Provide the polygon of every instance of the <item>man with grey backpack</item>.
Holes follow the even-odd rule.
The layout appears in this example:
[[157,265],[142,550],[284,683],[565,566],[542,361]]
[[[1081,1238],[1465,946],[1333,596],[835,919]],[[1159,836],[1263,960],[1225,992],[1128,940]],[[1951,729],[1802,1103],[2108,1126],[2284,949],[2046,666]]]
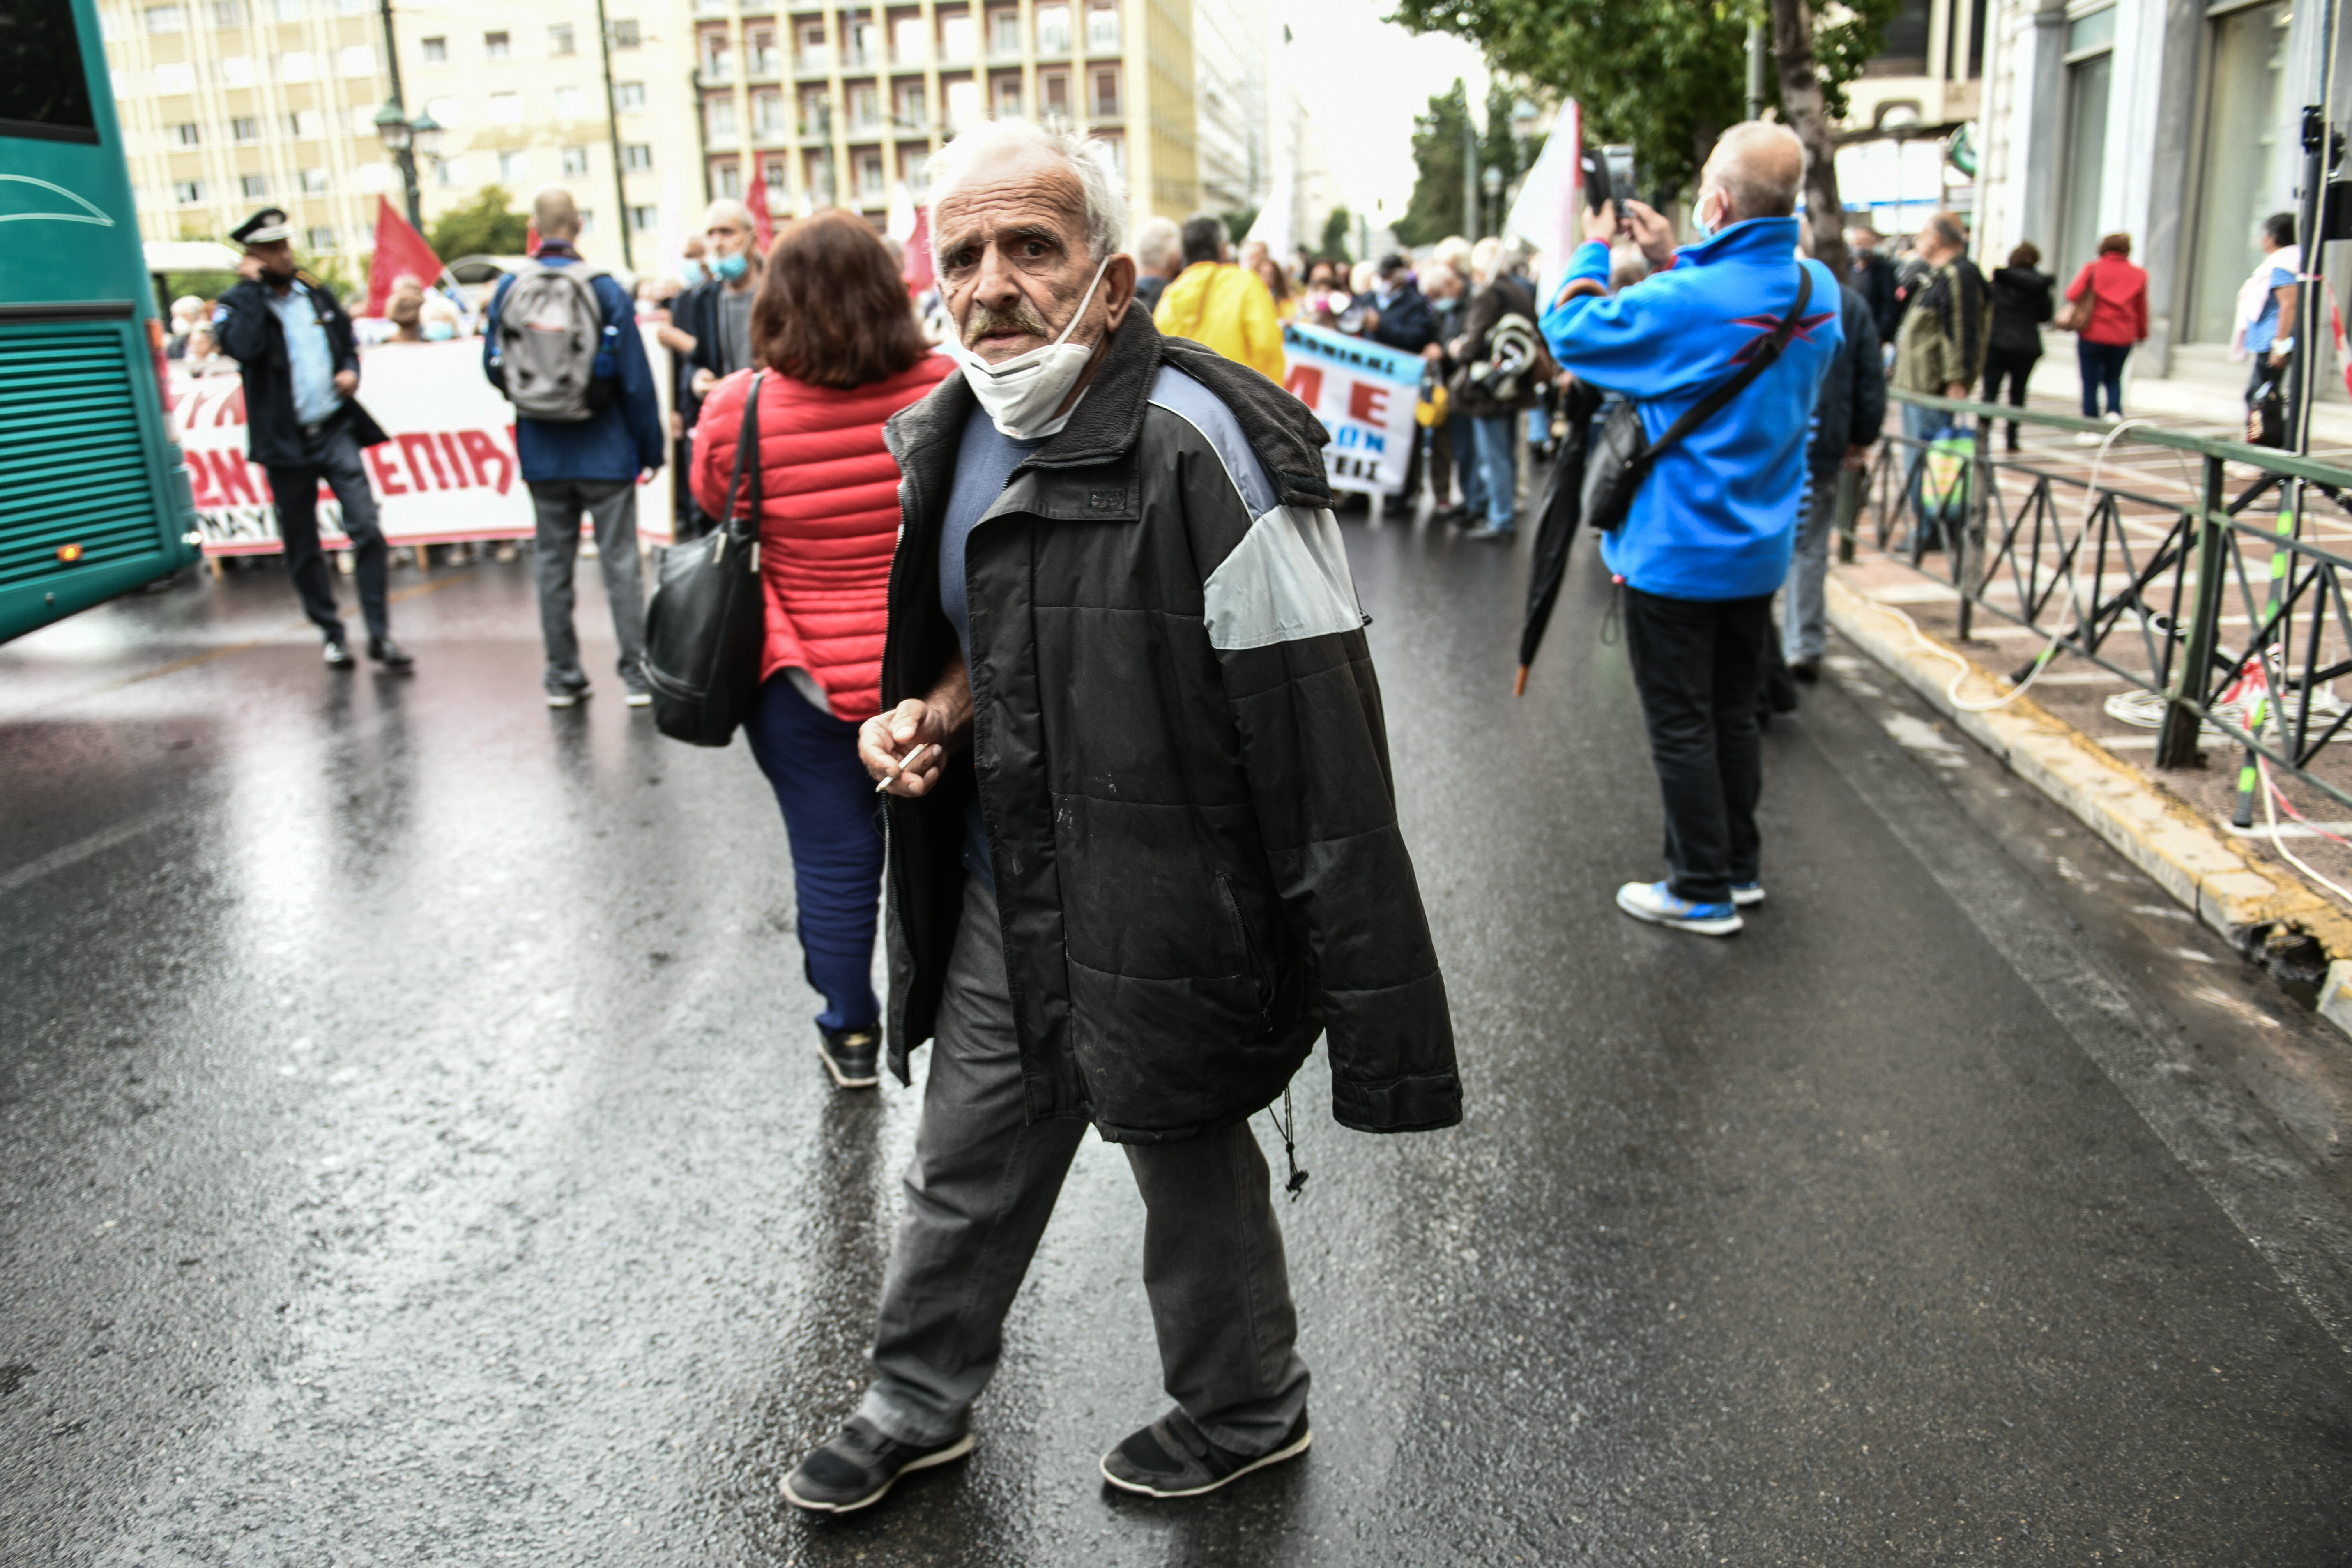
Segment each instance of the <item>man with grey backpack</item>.
[[582,222],[569,193],[551,187],[535,197],[532,215],[542,242],[531,264],[500,281],[491,300],[485,331],[485,374],[515,405],[517,453],[536,513],[537,582],[545,653],[544,688],[550,707],[571,708],[592,689],[581,664],[573,620],[575,565],[583,513],[591,520],[619,647],[618,669],[633,708],[651,704],[644,674],[645,605],[636,534],[636,487],[662,466],[666,446],[656,390],[629,296],[617,281],[584,262],[575,247]]

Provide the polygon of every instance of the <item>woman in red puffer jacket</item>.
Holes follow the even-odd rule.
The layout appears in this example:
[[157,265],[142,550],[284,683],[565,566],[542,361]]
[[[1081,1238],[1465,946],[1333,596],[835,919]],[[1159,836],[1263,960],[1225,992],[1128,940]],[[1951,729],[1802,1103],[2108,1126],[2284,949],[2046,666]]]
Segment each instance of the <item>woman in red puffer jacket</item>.
[[[872,784],[856,752],[859,722],[877,711],[887,583],[898,523],[898,468],[883,443],[883,422],[927,394],[953,366],[923,342],[903,284],[879,237],[856,216],[832,211],[792,226],[771,249],[751,321],[755,361],[769,367],[760,380],[756,445],[762,496],[758,520],[767,618],[761,689],[745,731],[753,754],[775,792],[784,817],[793,866],[805,975],[826,1004],[817,1017],[820,1056],[839,1088],[867,1088],[877,1082],[880,1007],[870,977],[885,846]],[[745,370],[720,381],[704,403],[694,441],[693,492],[708,515],[724,517],[754,372]]]
[[[2084,418],[2100,418],[2100,393],[2104,388],[2106,421],[2112,425],[2122,417],[2122,374],[2133,346],[2148,335],[2147,273],[2128,260],[2133,243],[2128,234],[2117,233],[2102,237],[2096,258],[2083,268],[2065,292],[2071,307],[2070,325],[2077,332]],[[2076,437],[2078,444],[2096,445],[2100,438],[2087,432]]]

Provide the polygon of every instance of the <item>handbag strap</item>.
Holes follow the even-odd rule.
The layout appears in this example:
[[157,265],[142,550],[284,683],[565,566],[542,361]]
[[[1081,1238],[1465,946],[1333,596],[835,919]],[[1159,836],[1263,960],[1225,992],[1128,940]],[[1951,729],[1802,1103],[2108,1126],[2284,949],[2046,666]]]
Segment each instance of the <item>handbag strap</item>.
[[1648,447],[1646,456],[1652,458],[1717,413],[1775,363],[1792,335],[1811,298],[1811,281],[1810,270],[1799,263],[1800,286],[1794,304],[1744,367],[1686,410]]
[[746,395],[736,455],[721,525],[730,531],[738,520],[736,502],[739,492],[744,490],[747,470],[749,474],[748,496],[751,532],[756,533],[759,510],[762,498],[761,467],[757,459],[759,399],[766,371],[756,372]]

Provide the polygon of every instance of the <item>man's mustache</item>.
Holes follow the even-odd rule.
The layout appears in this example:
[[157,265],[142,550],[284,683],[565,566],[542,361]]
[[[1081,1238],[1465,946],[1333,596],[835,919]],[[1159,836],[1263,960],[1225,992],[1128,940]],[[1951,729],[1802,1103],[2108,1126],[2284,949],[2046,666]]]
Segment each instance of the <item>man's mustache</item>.
[[999,332],[1014,332],[1050,337],[1053,330],[1035,311],[1024,303],[1001,311],[976,302],[966,323],[963,336],[967,347],[974,346],[982,337]]

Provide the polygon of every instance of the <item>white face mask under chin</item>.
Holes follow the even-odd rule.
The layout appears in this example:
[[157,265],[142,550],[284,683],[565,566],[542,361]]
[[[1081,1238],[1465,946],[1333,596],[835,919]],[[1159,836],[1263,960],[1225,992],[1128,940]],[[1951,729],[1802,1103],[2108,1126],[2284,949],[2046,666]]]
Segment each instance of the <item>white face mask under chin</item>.
[[1086,312],[1110,256],[1106,255],[1064,330],[1053,342],[996,364],[986,363],[966,348],[957,354],[966,381],[1001,434],[1015,439],[1029,439],[1053,433],[1049,426],[1058,428],[1055,412],[1089,362],[1096,345],[1070,343],[1066,341]]

